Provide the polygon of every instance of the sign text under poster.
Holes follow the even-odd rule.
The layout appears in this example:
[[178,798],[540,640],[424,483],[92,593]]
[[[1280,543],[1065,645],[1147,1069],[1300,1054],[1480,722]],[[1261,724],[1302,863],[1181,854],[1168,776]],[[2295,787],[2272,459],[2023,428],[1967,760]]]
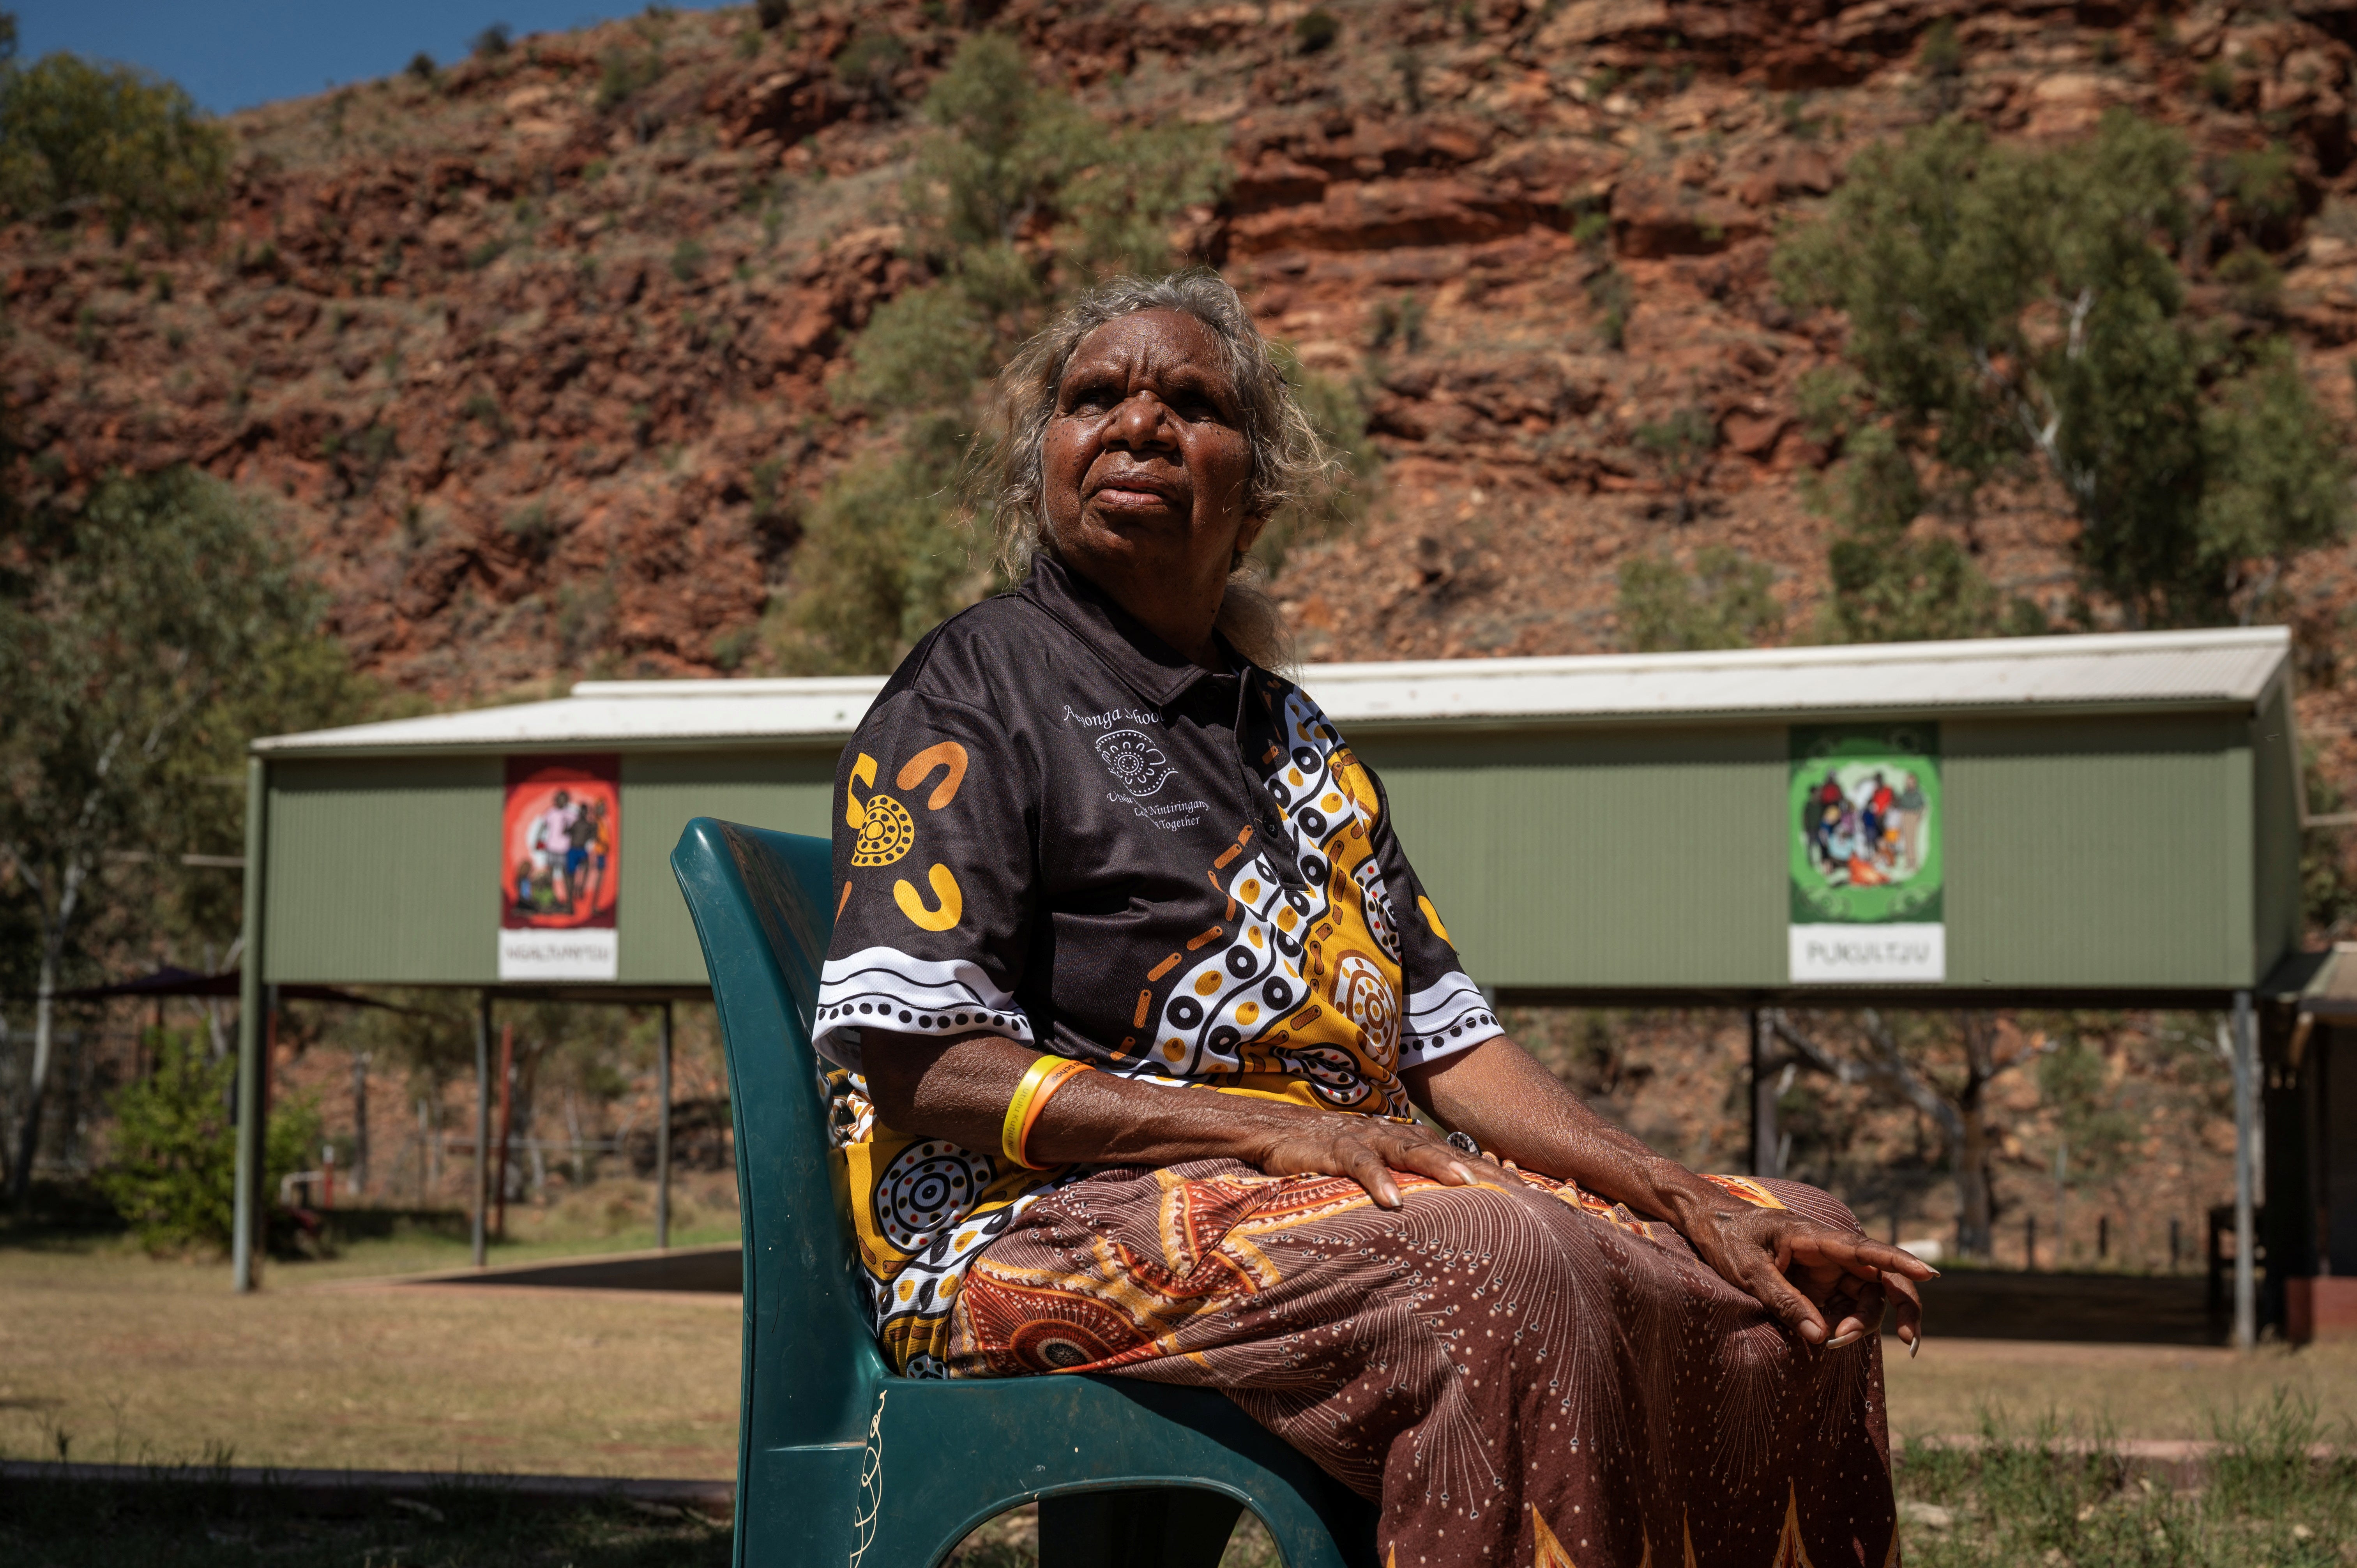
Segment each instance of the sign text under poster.
[[499,976],[501,981],[546,982],[612,981],[618,978],[619,757],[603,756],[510,757],[507,761],[501,844]]
[[1790,883],[1789,977],[1792,983],[1938,983],[1945,981],[1943,833],[1944,811],[1936,725],[1901,724],[1795,727],[1792,730],[1788,808]]

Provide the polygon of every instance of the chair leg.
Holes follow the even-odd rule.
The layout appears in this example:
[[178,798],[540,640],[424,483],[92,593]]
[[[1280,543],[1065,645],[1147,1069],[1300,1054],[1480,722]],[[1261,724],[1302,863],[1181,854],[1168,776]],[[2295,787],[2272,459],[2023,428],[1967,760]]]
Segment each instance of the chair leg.
[[1156,1488],[1080,1493],[1045,1498],[1039,1504],[1039,1568],[1217,1568],[1243,1508],[1235,1499],[1207,1490]]

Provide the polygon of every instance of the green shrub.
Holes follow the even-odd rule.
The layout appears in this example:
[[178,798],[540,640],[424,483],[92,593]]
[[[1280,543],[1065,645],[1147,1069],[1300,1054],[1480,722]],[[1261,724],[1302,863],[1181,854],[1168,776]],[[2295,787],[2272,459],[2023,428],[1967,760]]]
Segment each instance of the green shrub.
[[892,101],[894,78],[909,60],[908,49],[898,36],[887,30],[862,29],[834,60],[835,74],[845,86],[866,94],[879,104],[888,104]]
[[233,1113],[230,1100],[235,1078],[235,1059],[207,1060],[193,1031],[167,1031],[148,1034],[157,1061],[154,1072],[116,1093],[114,1159],[98,1174],[97,1183],[147,1250],[159,1252],[196,1246],[223,1246],[231,1236],[234,1164]]
[[1770,641],[1782,630],[1782,610],[1771,593],[1772,571],[1769,566],[1722,544],[1701,549],[1691,575],[1668,555],[1642,556],[1625,562],[1619,569],[1619,613],[1623,643],[1635,651],[1684,651],[1758,646]]
[[[112,1101],[116,1120],[113,1160],[98,1173],[97,1183],[145,1249],[158,1253],[225,1248],[231,1240],[235,1165],[233,1089],[237,1068],[233,1058],[210,1058],[197,1031],[157,1029],[147,1033],[156,1061],[152,1073],[118,1091]],[[264,1150],[264,1202],[274,1202],[281,1178],[309,1167],[320,1143],[321,1119],[310,1101],[300,1099],[273,1109]]]
[[1635,301],[1634,288],[1628,278],[1617,266],[1609,263],[1587,280],[1584,289],[1596,314],[1598,333],[1608,349],[1618,352],[1625,347],[1626,327]]
[[1692,519],[1693,489],[1706,469],[1711,454],[1720,442],[1717,422],[1703,409],[1689,407],[1675,411],[1667,420],[1641,424],[1634,433],[1635,446],[1650,458],[1674,496],[1675,521],[1682,525]]
[[654,52],[634,53],[619,48],[608,49],[601,58],[599,85],[595,102],[601,112],[622,105],[659,79],[663,71],[661,59]]
[[1427,312],[1425,303],[1414,294],[1403,294],[1394,300],[1379,302],[1372,334],[1372,347],[1378,351],[1395,346],[1410,353],[1418,352],[1424,345],[1424,323]]
[[1923,75],[1932,78],[1953,78],[1962,73],[1964,60],[1964,51],[1953,17],[1942,16],[1927,29],[1919,61]]
[[754,518],[758,522],[770,522],[780,515],[785,462],[782,457],[772,456],[755,462],[750,469],[748,491]]
[[795,595],[782,607],[773,629],[778,660],[790,672],[817,674],[890,670],[925,631],[980,595],[987,577],[975,566],[968,536],[957,523],[948,467],[927,457],[938,444],[920,440],[914,451],[895,458],[856,460],[829,485],[807,515],[803,538],[792,559]]
[[2213,59],[2203,69],[2199,79],[2200,91],[2215,106],[2227,107],[2234,96],[2236,82],[2233,68],[2223,59]]
[[1277,356],[1306,414],[1336,458],[1334,464],[1302,494],[1270,519],[1252,552],[1271,577],[1282,571],[1291,549],[1333,536],[1355,523],[1364,514],[1381,460],[1368,434],[1368,410],[1365,391],[1352,383],[1307,370],[1288,344],[1277,343]]
[[1829,595],[1822,613],[1821,637],[1834,642],[1926,640],[1986,636],[1996,629],[1997,603],[1992,586],[1964,548],[1945,535],[1918,536],[1910,527],[1927,505],[1916,468],[1881,425],[1857,432],[1829,508],[1843,527],[1827,548]]
[[26,68],[0,65],[0,208],[11,217],[66,224],[92,214],[102,217],[119,241],[138,220],[154,223],[175,240],[187,223],[216,212],[226,184],[230,141],[178,86],[129,67],[100,65],[59,52]]
[[546,502],[535,501],[505,518],[501,524],[501,531],[516,542],[519,552],[530,560],[545,561],[562,533],[562,525],[551,513]]
[[1803,432],[1810,440],[1829,447],[1850,432],[1862,384],[1855,371],[1841,366],[1819,366],[1803,372],[1796,382],[1796,403]]
[[2275,315],[2282,304],[2282,272],[2264,252],[2247,244],[2234,250],[2218,263],[2214,274],[2226,287],[2228,297],[2235,308],[2250,316],[2266,317]]
[[2230,222],[2247,232],[2279,231],[2300,209],[2295,161],[2290,149],[2279,141],[2262,148],[2239,151],[2225,156],[2208,172],[2205,183],[2227,201]]

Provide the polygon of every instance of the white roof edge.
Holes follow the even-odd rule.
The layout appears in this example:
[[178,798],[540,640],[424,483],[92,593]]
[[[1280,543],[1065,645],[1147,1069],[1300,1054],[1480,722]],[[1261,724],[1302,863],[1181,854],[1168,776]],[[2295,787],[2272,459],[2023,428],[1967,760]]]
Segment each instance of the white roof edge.
[[1901,661],[1909,663],[2100,656],[2108,658],[2175,651],[2206,651],[2228,648],[2289,648],[2292,634],[2287,627],[2268,626],[2176,631],[2103,633],[1870,644],[1834,644],[1663,653],[1503,657],[1390,661],[1340,662],[1306,666],[1303,678],[1333,681],[1501,678],[1551,674],[1670,673],[1727,669],[1837,666]]
[[[2255,705],[2287,669],[2291,633],[2283,626],[1891,644],[1857,644],[1715,651],[1335,663],[1305,667],[1299,680],[1339,722],[1361,724],[1765,719],[1779,714],[1986,711],[2003,708],[2144,709]],[[887,677],[579,682],[565,698],[274,736],[253,742],[254,754],[639,747],[825,739],[850,735]]]
[[790,696],[874,694],[888,677],[877,675],[794,678],[696,678],[662,681],[586,681],[574,683],[568,693],[573,698],[629,698],[725,695],[732,697],[775,695]]

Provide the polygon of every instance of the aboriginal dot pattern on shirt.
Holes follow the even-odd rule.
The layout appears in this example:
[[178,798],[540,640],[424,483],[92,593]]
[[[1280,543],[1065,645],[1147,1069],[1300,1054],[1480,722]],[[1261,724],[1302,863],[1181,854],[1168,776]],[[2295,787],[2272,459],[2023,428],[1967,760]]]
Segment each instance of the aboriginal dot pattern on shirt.
[[863,1027],[931,1036],[985,1031],[1176,1090],[1263,1093],[1330,1110],[1398,1118],[1412,1112],[1399,1073],[1498,1034],[1491,1005],[1463,971],[1440,915],[1398,844],[1381,782],[1299,687],[1239,660],[1222,675],[1183,660],[1082,580],[1044,557],[1021,591],[981,604],[929,634],[885,686],[845,751],[834,796],[835,921],[813,1024],[879,1337],[893,1364],[919,1376],[942,1372],[951,1308],[971,1262],[1026,1206],[1082,1171],[1023,1169],[999,1152],[904,1134],[877,1121],[860,1072]]

